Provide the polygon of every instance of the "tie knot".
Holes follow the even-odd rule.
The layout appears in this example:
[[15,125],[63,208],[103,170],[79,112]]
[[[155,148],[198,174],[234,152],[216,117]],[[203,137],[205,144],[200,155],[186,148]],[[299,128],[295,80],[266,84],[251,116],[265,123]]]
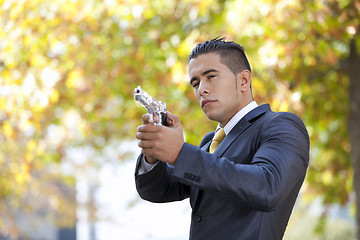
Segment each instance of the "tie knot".
[[213,139],[213,141],[219,141],[221,142],[224,138],[226,136],[223,128],[220,128],[218,131],[217,130]]
[[221,128],[217,131],[216,131],[215,135],[211,143],[210,147],[209,152],[212,153],[214,152],[221,142],[225,137],[226,135],[223,128]]

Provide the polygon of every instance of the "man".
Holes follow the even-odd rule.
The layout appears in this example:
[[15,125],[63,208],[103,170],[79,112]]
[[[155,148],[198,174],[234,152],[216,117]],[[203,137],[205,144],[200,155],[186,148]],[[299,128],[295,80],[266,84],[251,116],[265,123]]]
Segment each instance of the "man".
[[[143,125],[138,127],[137,137],[142,153],[138,159],[135,175],[138,193],[143,199],[153,202],[165,202],[182,200],[189,197],[192,210],[190,240],[229,240],[282,239],[286,227],[297,196],[304,179],[309,159],[309,139],[305,126],[295,114],[272,112],[268,104],[259,106],[253,100],[251,89],[251,69],[242,47],[236,43],[217,38],[197,45],[190,54],[188,67],[190,82],[197,100],[208,118],[219,123],[215,136],[213,132],[206,134],[199,147],[184,143],[183,131],[179,118],[167,111],[168,127],[149,124],[149,115],[143,115]],[[223,140],[217,136],[225,133]]]

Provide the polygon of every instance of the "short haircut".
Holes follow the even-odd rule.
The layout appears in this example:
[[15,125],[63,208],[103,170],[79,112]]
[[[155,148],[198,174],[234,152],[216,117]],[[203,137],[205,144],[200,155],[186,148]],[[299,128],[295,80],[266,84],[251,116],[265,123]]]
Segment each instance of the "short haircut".
[[221,38],[217,37],[209,41],[206,41],[197,45],[192,51],[188,59],[188,63],[190,60],[195,58],[202,54],[212,53],[216,53],[220,55],[220,59],[222,63],[228,67],[235,75],[245,70],[249,70],[251,73],[251,68],[247,58],[244,51],[244,47],[234,42],[230,41],[226,41],[224,37]]

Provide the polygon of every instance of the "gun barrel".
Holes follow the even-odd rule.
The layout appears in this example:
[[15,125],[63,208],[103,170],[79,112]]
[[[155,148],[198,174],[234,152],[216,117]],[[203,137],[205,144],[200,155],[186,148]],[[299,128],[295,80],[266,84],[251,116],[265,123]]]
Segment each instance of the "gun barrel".
[[166,112],[166,104],[160,101],[158,101],[146,92],[139,86],[138,87],[134,89],[134,99],[140,103],[140,104],[146,108],[149,113],[158,112]]
[[142,105],[150,114],[150,122],[153,122],[153,114],[157,115],[160,119],[160,121],[155,123],[157,125],[162,125],[167,126],[166,105],[167,104],[161,101],[158,101],[142,89],[139,85],[138,87],[134,89],[134,99]]

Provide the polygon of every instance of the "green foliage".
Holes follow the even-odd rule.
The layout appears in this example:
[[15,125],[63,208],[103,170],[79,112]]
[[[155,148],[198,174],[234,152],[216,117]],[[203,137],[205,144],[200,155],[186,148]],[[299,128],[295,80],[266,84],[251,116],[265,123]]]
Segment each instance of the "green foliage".
[[[214,129],[216,124],[207,120],[195,100],[187,76],[187,56],[196,43],[218,36],[225,36],[244,45],[253,68],[253,81],[254,97],[259,104],[270,103],[274,111],[293,111],[303,118],[311,136],[311,163],[307,177],[306,192],[315,195],[323,195],[326,203],[347,203],[352,189],[352,172],[349,156],[350,148],[346,129],[349,104],[347,90],[349,84],[340,62],[347,56],[349,39],[358,38],[359,14],[359,4],[353,1],[306,1],[244,0],[170,1],[110,0],[67,1],[27,0],[18,1],[0,0],[0,123],[0,202],[12,199],[22,202],[24,194],[31,194],[33,190],[27,186],[42,183],[47,175],[58,176],[58,181],[63,182],[60,171],[53,172],[54,167],[67,161],[67,148],[87,146],[99,152],[113,141],[134,139],[136,127],[141,124],[141,115],[146,112],[133,100],[133,89],[138,85],[158,99],[166,102],[169,111],[180,116],[185,132],[187,142],[197,145],[204,134]],[[49,190],[41,189],[37,192],[40,196],[49,194]],[[88,160],[89,164],[101,164],[93,158]],[[51,192],[60,202],[62,194]],[[12,214],[4,208],[0,215]],[[74,168],[82,167],[73,162]],[[0,233],[3,226],[0,221]]]

